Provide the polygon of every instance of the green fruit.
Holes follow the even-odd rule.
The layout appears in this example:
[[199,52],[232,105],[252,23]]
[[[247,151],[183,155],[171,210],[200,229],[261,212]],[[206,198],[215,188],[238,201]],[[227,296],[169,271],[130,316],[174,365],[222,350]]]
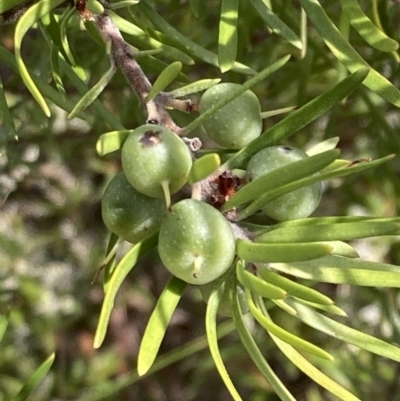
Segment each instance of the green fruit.
[[205,284],[213,281],[225,273],[232,263],[235,256],[235,238],[228,222],[220,212],[208,204],[197,200],[185,199],[172,206],[171,211],[163,221],[160,228],[158,249],[161,260],[168,270],[177,277],[191,284]]
[[[248,90],[236,98],[204,121],[203,125],[209,137],[218,144],[226,148],[233,149],[241,149],[260,135],[262,129],[261,108],[257,97],[252,91]],[[214,105],[234,90],[240,87],[240,84],[228,83],[222,83],[209,88],[203,95],[199,104],[199,112],[202,114],[213,107]]]
[[109,230],[129,242],[136,243],[158,231],[163,218],[167,211],[164,200],[160,198],[150,198],[140,193],[132,187],[125,177],[124,173],[121,172],[114,177],[107,186],[101,201],[102,219]]
[[[296,190],[266,203],[262,210],[267,215],[279,221],[283,221],[308,217],[315,211],[320,202],[322,191],[322,183],[316,183]],[[247,168],[247,180],[251,181],[267,173],[285,165],[309,157],[306,153],[299,149],[286,146],[275,146],[266,148],[255,154],[249,162]]]
[[[219,316],[232,317],[232,310],[229,298],[229,292],[226,286],[225,276],[229,274],[229,271],[226,273],[216,281],[203,285],[199,286],[203,299],[207,303],[211,293],[214,289],[216,285],[219,285],[221,279],[223,290],[223,294],[218,310]],[[249,311],[248,304],[246,298],[245,293],[242,286],[238,284],[237,287],[238,296],[240,308],[243,314],[247,313]]]
[[122,167],[127,179],[136,190],[150,197],[164,197],[165,191],[166,186],[171,194],[175,193],[183,187],[187,181],[192,164],[192,158],[189,150],[180,137],[162,126],[148,124],[142,126],[130,133],[123,146],[122,151]]

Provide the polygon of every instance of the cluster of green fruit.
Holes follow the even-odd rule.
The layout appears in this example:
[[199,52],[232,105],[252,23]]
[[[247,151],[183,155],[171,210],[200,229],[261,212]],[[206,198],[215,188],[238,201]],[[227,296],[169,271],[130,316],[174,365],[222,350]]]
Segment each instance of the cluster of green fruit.
[[[202,201],[193,199],[185,199],[171,205],[171,195],[181,190],[188,180],[192,165],[192,155],[186,144],[180,137],[161,126],[148,124],[140,127],[129,134],[122,147],[122,163],[123,171],[111,180],[102,198],[102,213],[105,224],[115,234],[132,243],[137,243],[159,231],[158,251],[162,262],[171,273],[188,283],[202,285],[212,282],[224,274],[233,263],[236,253],[236,239],[230,223],[223,214],[212,205]],[[253,92],[248,90],[205,120],[204,127],[209,137],[222,147],[230,149],[242,149],[262,133],[262,119],[259,101]],[[266,203],[262,209],[265,214],[279,221],[307,217],[314,211],[320,200],[322,184],[318,183],[297,190]],[[285,165],[309,157],[303,151],[285,146],[272,146],[264,149],[254,155],[248,163],[243,185]],[[240,85],[226,83],[210,87],[202,97],[198,108],[201,114],[208,111],[222,98]]]

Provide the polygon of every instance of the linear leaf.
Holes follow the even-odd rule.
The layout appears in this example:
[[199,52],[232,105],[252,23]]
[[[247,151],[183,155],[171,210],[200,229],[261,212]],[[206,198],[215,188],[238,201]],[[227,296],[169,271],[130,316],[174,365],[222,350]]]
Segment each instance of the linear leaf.
[[[187,51],[187,52],[205,62],[218,67],[218,59],[217,55],[198,45],[179,32],[166,21],[149,5],[142,1],[138,5],[156,28],[172,39],[180,43]],[[246,75],[255,75],[256,73],[253,69],[241,63],[235,62],[233,66],[232,70]]]
[[361,8],[357,0],[340,0],[341,8],[352,26],[367,43],[379,50],[386,52],[396,51],[399,47],[399,44],[394,40],[390,38],[370,20]]
[[[317,346],[287,331],[278,325],[273,322],[268,315],[263,314],[261,310],[256,306],[248,289],[245,289],[247,299],[250,311],[259,324],[267,331],[271,334],[275,335],[283,341],[295,347],[303,350],[324,359],[328,360],[332,360],[334,359],[329,353]],[[259,304],[263,304],[262,298],[258,297]]]
[[252,5],[256,9],[260,16],[272,30],[272,31],[286,40],[291,44],[297,48],[301,50],[303,46],[299,37],[268,7],[265,1],[259,0],[251,0]]
[[234,323],[235,323],[236,329],[242,343],[246,349],[250,357],[261,373],[272,387],[281,400],[282,401],[296,401],[275,373],[262,354],[259,348],[255,342],[244,321],[240,308],[240,304],[237,295],[236,284],[233,280],[231,285],[229,294]]
[[53,353],[44,361],[23,386],[17,395],[9,401],[26,401],[30,395],[33,391],[45,377],[50,369],[53,363],[55,358],[55,354]]
[[25,0],[8,0],[0,2],[0,14],[1,14],[10,9],[19,5],[20,4],[25,2]]
[[218,78],[216,79],[205,79],[193,82],[189,84],[171,91],[167,93],[169,94],[167,95],[177,98],[183,97],[191,94],[200,92],[206,90],[211,87],[217,84],[222,80]]
[[161,73],[157,78],[145,100],[147,102],[152,100],[162,91],[169,85],[171,84],[181,71],[182,67],[182,62],[176,61],[167,66]]
[[222,166],[223,169],[232,169],[242,167],[253,155],[266,147],[274,145],[298,131],[305,126],[319,117],[336,104],[346,97],[357,88],[366,77],[369,69],[357,71],[357,72],[349,76],[329,90],[325,92],[295,111],[285,118],[264,132],[256,139],[225,162]]
[[227,371],[219,350],[217,332],[217,311],[223,295],[222,283],[214,289],[211,293],[207,303],[206,315],[206,319],[205,321],[207,338],[212,358],[223,381],[230,394],[235,401],[243,401],[233,384]]
[[310,156],[330,150],[336,148],[337,144],[339,143],[340,137],[333,137],[325,140],[319,143],[308,150],[306,152],[308,156]]
[[220,156],[214,152],[209,154],[205,155],[194,161],[190,173],[188,181],[191,185],[206,178],[211,174],[217,170],[221,163]]
[[6,313],[1,315],[0,318],[0,342],[2,341],[5,333],[8,326],[10,313],[8,312]]
[[338,284],[344,284],[375,287],[387,287],[400,288],[400,266],[362,260],[360,259],[351,259],[339,256],[331,255],[304,262],[276,263],[271,263],[270,267],[281,272],[301,278],[322,282],[326,282]]
[[395,155],[391,155],[369,162],[362,162],[353,164],[349,163],[343,167],[334,170],[322,171],[320,174],[304,178],[271,191],[261,196],[242,211],[237,214],[237,219],[240,220],[246,218],[262,208],[262,207],[266,202],[293,191],[300,188],[325,180],[337,177],[341,177],[355,173],[357,173],[367,169],[373,168],[392,159]]
[[356,221],[358,222],[340,223],[317,225],[298,226],[286,227],[274,230],[257,237],[256,242],[271,243],[308,242],[323,241],[344,241],[386,235],[394,235],[400,233],[400,224],[392,222],[384,222]]
[[333,247],[322,242],[308,243],[274,244],[266,244],[254,243],[250,241],[241,239],[236,239],[236,251],[239,257],[248,262],[269,263],[274,263],[288,261],[303,261],[322,257],[323,256],[331,254],[333,251]]
[[247,288],[251,291],[265,298],[278,299],[284,299],[287,295],[286,291],[279,287],[263,280],[244,269],[243,263],[239,261],[236,265],[236,273],[238,281],[242,284],[244,288]]
[[289,304],[295,308],[297,312],[297,317],[305,323],[319,331],[350,344],[356,345],[358,347],[393,360],[399,362],[400,362],[400,348],[396,346],[359,331],[337,322],[293,300],[288,300]]
[[120,130],[118,131],[114,131],[103,134],[100,136],[96,144],[96,150],[99,156],[103,156],[109,153],[119,150],[122,146],[128,136],[134,130]]
[[238,14],[239,0],[222,0],[221,5],[221,12],[219,24],[218,49],[218,62],[222,73],[229,71],[233,66],[236,59],[237,52],[238,34],[237,30],[238,20]]
[[157,301],[155,308],[152,313],[149,320],[142,338],[139,350],[138,357],[137,368],[139,376],[142,376],[147,373],[152,366],[156,358],[162,341],[172,316],[187,285],[186,283],[176,277],[172,277],[167,284]]
[[333,304],[333,301],[328,297],[316,290],[307,286],[298,283],[292,280],[282,276],[272,271],[265,266],[258,266],[258,272],[263,280],[269,283],[277,286],[285,290],[289,295],[300,298],[307,301],[319,304],[328,305]]
[[68,116],[68,120],[69,119],[75,118],[80,112],[84,110],[95,101],[100,94],[108,84],[110,82],[116,71],[116,68],[113,64],[111,67],[100,79],[80,100]]
[[315,174],[338,158],[340,152],[337,148],[297,161],[293,162],[269,172],[257,178],[244,186],[227,201],[223,206],[222,211],[227,211],[234,207],[238,206],[266,194],[270,191],[275,190],[279,188],[308,176]]
[[109,282],[103,303],[96,331],[94,342],[94,348],[99,348],[103,342],[105,337],[110,316],[113,308],[116,295],[123,281],[127,275],[137,263],[137,261],[153,249],[157,245],[158,239],[156,234],[151,237],[144,240],[132,247],[132,248],[121,260],[115,269]]
[[19,20],[15,29],[14,41],[15,49],[15,57],[18,69],[21,75],[21,77],[27,88],[38,103],[47,117],[50,117],[51,113],[49,108],[41,93],[35,84],[22,58],[21,51],[22,41],[25,35],[35,22],[54,8],[63,3],[63,0],[41,0],[26,11]]
[[[327,15],[325,11],[317,0],[300,0],[300,2],[314,26],[334,55],[349,71],[353,73],[365,67],[370,67],[366,61],[360,56],[343,36]],[[371,68],[369,73],[363,84],[383,98],[394,105],[400,108],[400,91],[387,79],[375,70]]]

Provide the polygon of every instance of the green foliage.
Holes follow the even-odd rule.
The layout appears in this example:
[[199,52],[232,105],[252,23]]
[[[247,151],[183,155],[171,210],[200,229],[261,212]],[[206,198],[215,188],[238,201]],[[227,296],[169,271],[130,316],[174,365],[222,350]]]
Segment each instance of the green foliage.
[[[67,2],[58,0],[0,1],[0,202],[2,210],[0,229],[0,400],[59,399],[93,400],[136,399],[211,399],[260,400],[331,399],[354,400],[392,397],[400,391],[396,373],[400,359],[399,298],[400,257],[398,244],[400,188],[397,175],[400,144],[398,110],[400,106],[397,21],[400,11],[396,2],[312,0],[289,2],[251,0],[189,1],[150,0]],[[289,194],[298,196],[312,185],[324,190],[314,216],[277,222],[264,206]],[[301,148],[309,156],[254,175],[264,162],[256,159],[276,145]],[[247,113],[264,125],[250,138],[236,120],[250,103],[246,97],[250,92],[255,103]],[[124,189],[105,185],[122,176],[122,167],[127,177]],[[161,369],[179,362],[179,374],[170,375]],[[103,277],[103,284],[89,285],[94,275]],[[188,284],[208,283],[201,290]],[[196,205],[196,209],[180,210],[187,204]],[[102,223],[101,206],[110,237]],[[167,133],[155,138],[147,132]],[[230,318],[222,325],[219,315]],[[237,110],[231,108],[246,98]]]

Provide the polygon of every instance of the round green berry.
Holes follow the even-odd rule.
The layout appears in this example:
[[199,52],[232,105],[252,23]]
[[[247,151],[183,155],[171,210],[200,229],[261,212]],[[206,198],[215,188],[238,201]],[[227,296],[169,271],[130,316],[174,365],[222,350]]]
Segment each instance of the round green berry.
[[168,187],[170,194],[175,193],[183,187],[187,181],[192,164],[192,158],[189,149],[179,136],[164,127],[157,125],[146,124],[142,126],[130,133],[125,142],[122,149],[122,167],[127,179],[136,190],[150,197],[163,197],[165,194],[165,187]]
[[[278,221],[283,221],[308,217],[315,211],[320,202],[322,191],[322,187],[321,183],[316,183],[309,186],[298,189],[268,202],[263,206],[262,211],[267,215]],[[249,162],[247,168],[247,180],[251,181],[265,174],[290,163],[301,160],[309,156],[303,151],[294,147],[284,146],[273,146],[264,149],[253,156]]]
[[163,221],[160,228],[158,249],[160,257],[164,265],[172,274],[189,283],[201,285],[213,281],[225,273],[232,263],[235,255],[235,239],[229,223],[220,212],[208,204],[197,200],[185,199],[172,206],[171,211]]
[[[262,128],[261,110],[259,101],[256,95],[252,91],[248,90],[239,96],[205,120],[203,125],[209,137],[215,142],[223,147],[231,149],[241,149],[260,135]],[[199,104],[199,111],[201,115],[213,107],[218,102],[233,91],[240,87],[240,84],[228,83],[222,83],[209,88],[203,95]]]
[[110,181],[103,195],[101,202],[101,209],[103,221],[109,230],[129,242],[136,243],[158,231],[163,218],[167,212],[164,200],[160,198],[151,198],[142,194],[132,187],[125,177],[124,173],[120,172]]

